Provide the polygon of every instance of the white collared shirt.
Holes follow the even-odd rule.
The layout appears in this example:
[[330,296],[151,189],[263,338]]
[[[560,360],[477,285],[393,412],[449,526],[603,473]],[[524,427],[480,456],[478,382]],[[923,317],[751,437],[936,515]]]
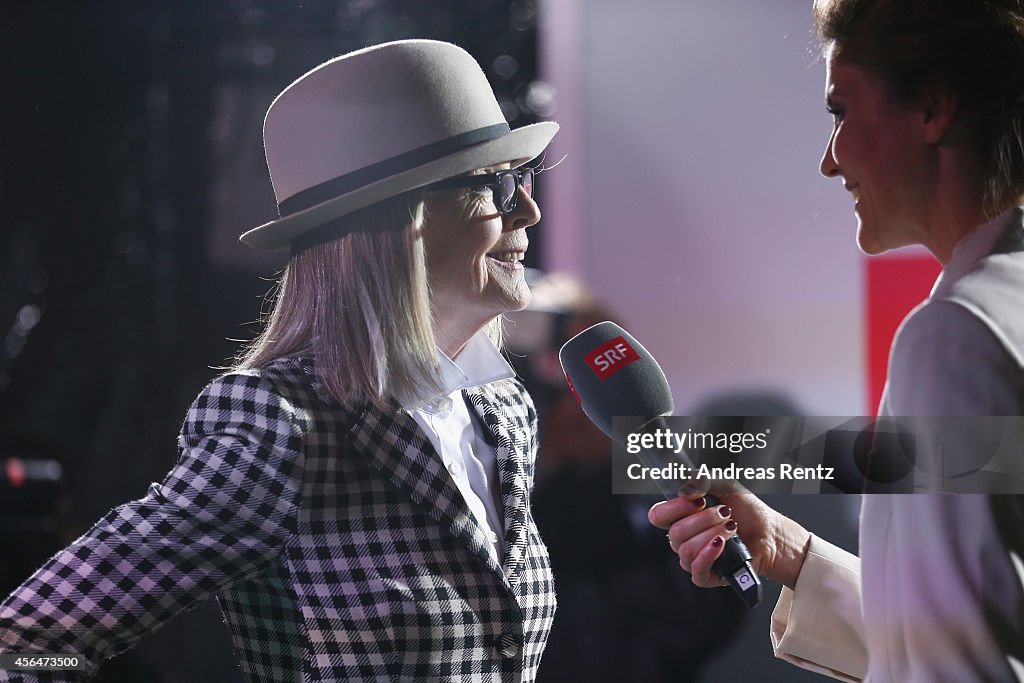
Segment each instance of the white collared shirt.
[[929,299],[946,296],[954,284],[977,266],[978,261],[991,253],[996,243],[1004,234],[1013,220],[1020,220],[1020,209],[1014,208],[1005,211],[989,221],[977,227],[966,235],[956,244],[949,260],[945,265],[934,284]]
[[425,432],[480,526],[487,532],[497,562],[500,566],[503,560],[504,534],[503,514],[495,451],[479,430],[477,421],[472,417],[460,391],[511,377],[516,374],[485,333],[480,331],[470,339],[453,361],[438,348],[438,354],[443,392],[433,400],[417,401],[399,397],[399,401]]

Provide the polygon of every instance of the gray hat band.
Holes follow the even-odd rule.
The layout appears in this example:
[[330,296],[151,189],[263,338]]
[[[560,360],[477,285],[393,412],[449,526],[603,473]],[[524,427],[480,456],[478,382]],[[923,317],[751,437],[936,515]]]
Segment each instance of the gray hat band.
[[278,207],[281,218],[294,214],[378,181],[436,160],[471,146],[499,138],[510,133],[511,129],[507,123],[498,123],[462,133],[397,155],[306,189],[280,202]]

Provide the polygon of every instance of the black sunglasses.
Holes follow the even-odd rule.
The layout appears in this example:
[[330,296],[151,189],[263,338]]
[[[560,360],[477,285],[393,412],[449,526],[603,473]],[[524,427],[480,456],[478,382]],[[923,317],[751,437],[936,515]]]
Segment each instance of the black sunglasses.
[[425,187],[426,192],[458,188],[491,188],[495,205],[499,212],[503,214],[509,214],[518,207],[518,188],[522,187],[528,197],[533,197],[533,183],[535,171],[534,167],[523,167],[516,169],[507,169],[492,173],[464,176],[458,176],[433,183]]

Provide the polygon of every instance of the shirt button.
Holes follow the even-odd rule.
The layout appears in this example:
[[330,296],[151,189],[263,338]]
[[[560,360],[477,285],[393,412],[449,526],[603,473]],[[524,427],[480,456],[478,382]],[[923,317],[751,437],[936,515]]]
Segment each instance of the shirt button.
[[496,454],[499,458],[503,458],[507,456],[508,452],[507,448],[503,446],[496,448]]
[[462,470],[462,463],[458,461],[454,460],[448,463],[447,468],[452,475],[458,475]]
[[497,533],[492,530],[491,529],[488,533],[489,539],[492,544],[497,544],[499,539]]
[[517,637],[510,633],[505,633],[498,636],[496,647],[500,656],[506,659],[510,659],[518,655],[520,650]]

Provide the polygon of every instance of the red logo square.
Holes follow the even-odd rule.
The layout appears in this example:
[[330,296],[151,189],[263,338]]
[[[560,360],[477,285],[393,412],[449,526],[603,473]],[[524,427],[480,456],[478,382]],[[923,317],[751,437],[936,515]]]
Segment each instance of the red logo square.
[[631,363],[640,360],[640,356],[621,335],[612,339],[584,356],[584,359],[601,380],[606,379]]

